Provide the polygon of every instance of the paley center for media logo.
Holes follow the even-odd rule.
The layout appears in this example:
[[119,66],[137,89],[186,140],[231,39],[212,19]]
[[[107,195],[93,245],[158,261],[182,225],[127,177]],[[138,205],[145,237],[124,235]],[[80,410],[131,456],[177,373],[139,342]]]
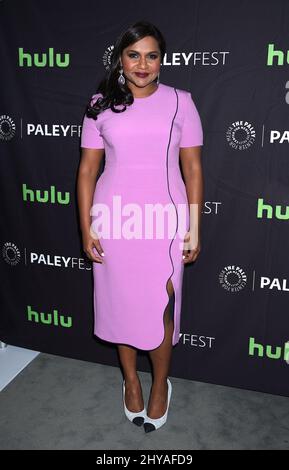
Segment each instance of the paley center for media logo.
[[[53,123],[49,124],[45,123],[38,123],[26,122],[20,117],[20,122],[18,128],[20,129],[20,133],[19,137],[21,138],[25,135],[31,137],[42,137],[46,138],[49,137],[56,138],[60,137],[67,138],[75,138],[73,137],[79,138],[81,134],[81,130],[82,126],[79,124],[69,124]],[[0,141],[9,141],[16,136],[16,125],[14,120],[7,114],[0,115]]]
[[237,292],[241,290],[246,286],[247,282],[247,276],[244,270],[240,266],[234,265],[229,265],[224,267],[219,274],[219,281],[221,286],[226,290],[230,292]]
[[243,289],[247,286],[251,288],[254,292],[257,288],[266,291],[270,292],[275,291],[287,293],[289,292],[289,279],[285,278],[274,277],[270,277],[267,275],[259,274],[261,275],[256,275],[256,271],[254,268],[250,276],[246,273],[245,269],[237,265],[232,264],[224,267],[219,274],[219,282],[221,286],[227,291],[231,293],[238,292]]
[[16,132],[16,126],[14,120],[9,116],[5,114],[0,116],[0,140],[3,141],[8,141],[12,139],[15,136]]
[[16,244],[10,241],[8,241],[3,244],[2,251],[2,256],[5,262],[11,266],[15,266],[22,261],[27,266],[35,265],[35,266],[59,269],[75,269],[88,271],[92,271],[91,262],[83,258],[71,256],[65,256],[61,254],[54,254],[29,250],[25,247],[21,250]]

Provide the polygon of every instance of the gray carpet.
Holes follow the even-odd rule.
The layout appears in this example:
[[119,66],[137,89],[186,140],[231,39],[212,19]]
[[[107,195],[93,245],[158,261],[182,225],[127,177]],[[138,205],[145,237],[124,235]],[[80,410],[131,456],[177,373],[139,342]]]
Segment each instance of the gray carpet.
[[[42,353],[27,367],[0,393],[0,449],[116,449],[192,450],[203,449],[289,449],[289,398],[232,388],[207,384],[170,377],[173,386],[171,403],[167,423],[160,429],[146,434],[142,427],[138,428],[125,417],[122,406],[122,375],[119,368],[107,366]],[[151,381],[151,374],[140,372],[139,375],[143,386],[144,398],[147,404]]]

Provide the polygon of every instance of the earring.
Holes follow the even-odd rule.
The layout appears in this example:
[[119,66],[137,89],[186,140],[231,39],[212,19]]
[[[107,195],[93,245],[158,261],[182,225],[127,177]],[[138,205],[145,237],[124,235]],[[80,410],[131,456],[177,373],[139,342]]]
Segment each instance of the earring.
[[120,75],[118,78],[118,84],[121,85],[119,86],[124,85],[125,81],[125,77],[122,75],[123,71],[122,67],[119,71]]
[[157,85],[159,85],[159,81],[160,71],[158,74],[157,80],[156,84],[157,82]]

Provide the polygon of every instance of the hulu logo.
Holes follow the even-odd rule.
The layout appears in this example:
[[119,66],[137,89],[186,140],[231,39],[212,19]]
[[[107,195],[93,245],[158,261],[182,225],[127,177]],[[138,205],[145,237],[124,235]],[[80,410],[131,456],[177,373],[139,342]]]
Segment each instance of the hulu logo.
[[265,347],[261,344],[255,343],[255,338],[250,337],[249,344],[249,355],[251,356],[255,356],[255,351],[258,357],[264,357],[264,350],[265,348],[265,353],[268,358],[271,359],[278,359],[283,358],[288,364],[289,354],[289,344],[287,341],[284,346],[284,350],[283,351],[281,346],[272,347],[271,345],[266,345]]
[[27,316],[29,321],[33,321],[36,323],[42,322],[40,323],[47,325],[61,326],[67,328],[71,328],[72,326],[72,319],[69,315],[69,317],[64,317],[63,315],[59,315],[57,310],[53,309],[53,313],[46,313],[42,312],[38,313],[37,311],[33,310],[32,309],[30,305],[28,305],[27,308]]
[[67,53],[62,54],[64,56],[62,60],[60,53],[54,53],[54,48],[49,48],[47,53],[40,53],[42,54],[36,53],[31,54],[28,52],[23,52],[23,48],[19,48],[19,67],[25,67],[23,66],[30,67],[34,66],[37,67],[56,67],[54,66],[61,67],[68,67],[69,63],[69,54]]
[[[269,204],[265,204],[263,203],[264,199],[260,198],[258,200],[257,214],[257,218],[262,218],[264,217],[268,219],[272,219],[273,215],[273,207]],[[283,209],[281,205],[276,205],[274,209],[274,215],[276,219],[284,220],[288,220],[289,218],[289,206],[285,206],[285,210]],[[282,211],[284,212],[286,213],[282,213]]]
[[41,190],[37,189],[35,190],[27,188],[27,184],[23,184],[22,186],[23,200],[33,202],[50,203],[69,204],[70,198],[69,192],[65,192],[63,196],[60,191],[55,191],[55,186],[50,186],[50,190]]
[[[280,50],[274,50],[274,44],[269,44],[268,47],[267,61],[267,65],[273,65],[273,58],[276,57],[277,61],[277,65],[284,65],[284,52]],[[286,53],[286,63],[289,64],[289,50],[287,50]]]

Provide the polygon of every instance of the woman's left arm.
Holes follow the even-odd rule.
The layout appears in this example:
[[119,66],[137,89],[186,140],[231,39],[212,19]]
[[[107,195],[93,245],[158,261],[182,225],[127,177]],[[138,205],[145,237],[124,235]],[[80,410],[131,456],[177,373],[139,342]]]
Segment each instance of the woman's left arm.
[[189,206],[190,219],[189,232],[187,232],[184,241],[185,241],[183,253],[183,259],[185,264],[190,262],[195,261],[201,249],[201,217],[203,202],[204,186],[201,155],[202,146],[196,146],[192,147],[186,147],[180,148],[180,156],[186,189]]

